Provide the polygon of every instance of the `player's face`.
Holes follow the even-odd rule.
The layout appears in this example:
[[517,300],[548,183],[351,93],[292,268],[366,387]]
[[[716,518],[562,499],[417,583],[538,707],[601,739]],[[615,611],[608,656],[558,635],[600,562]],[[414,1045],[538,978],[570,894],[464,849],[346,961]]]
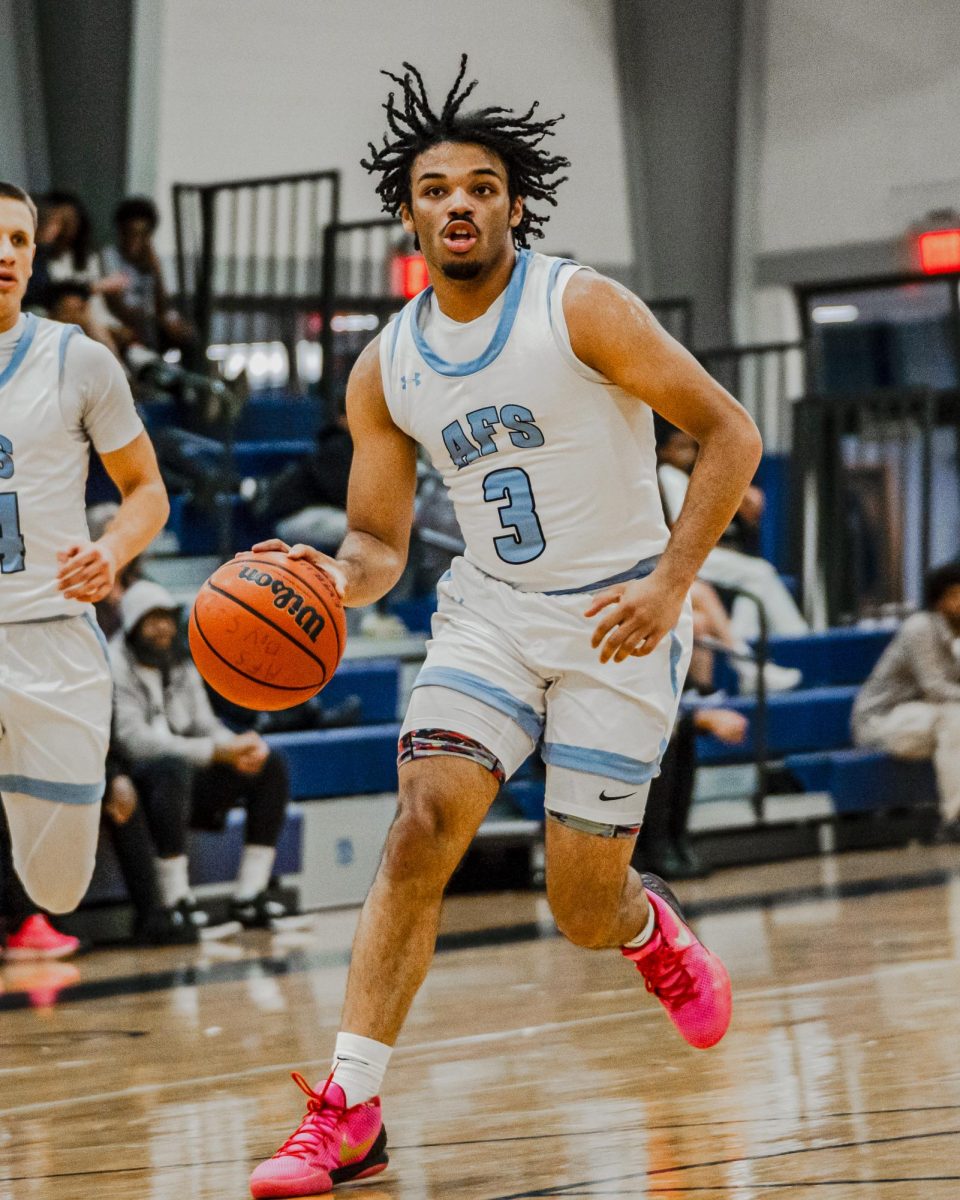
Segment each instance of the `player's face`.
[[31,274],[35,249],[33,218],[31,212],[23,202],[12,198],[0,197],[0,332],[15,321]]
[[505,255],[512,252],[511,229],[518,225],[523,215],[522,198],[510,199],[506,167],[498,155],[479,145],[468,143],[442,143],[426,150],[415,159],[411,172],[411,204],[401,206],[401,215],[406,232],[417,234],[425,258],[432,271],[440,271],[450,280],[476,280],[501,263]]

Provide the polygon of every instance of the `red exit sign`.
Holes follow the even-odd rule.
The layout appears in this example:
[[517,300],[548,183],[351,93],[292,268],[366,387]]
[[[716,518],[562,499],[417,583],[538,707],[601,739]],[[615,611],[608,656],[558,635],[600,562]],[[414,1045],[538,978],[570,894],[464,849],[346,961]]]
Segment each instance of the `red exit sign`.
[[918,246],[920,266],[925,275],[950,272],[960,272],[960,228],[926,231],[918,236]]

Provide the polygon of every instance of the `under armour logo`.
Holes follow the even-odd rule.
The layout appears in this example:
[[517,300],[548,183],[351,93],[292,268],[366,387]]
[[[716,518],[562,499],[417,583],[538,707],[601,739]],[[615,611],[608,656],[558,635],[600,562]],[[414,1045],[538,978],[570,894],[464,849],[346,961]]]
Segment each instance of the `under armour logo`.
[[[412,380],[415,387],[419,387],[421,383],[421,373],[417,370],[413,375]],[[401,382],[402,390],[407,390],[408,384],[408,377],[405,375],[401,375]]]

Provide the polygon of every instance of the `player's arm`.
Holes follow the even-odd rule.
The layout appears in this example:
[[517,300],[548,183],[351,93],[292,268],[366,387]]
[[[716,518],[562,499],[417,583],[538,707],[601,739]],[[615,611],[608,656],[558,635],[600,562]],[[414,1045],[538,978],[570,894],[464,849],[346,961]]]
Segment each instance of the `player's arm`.
[[95,603],[108,594],[119,570],[144,550],[163,527],[169,514],[169,502],[151,441],[145,431],[118,450],[101,454],[102,465],[122,496],[118,512],[100,539],[95,542],[76,543],[59,553],[58,586],[67,598]]
[[706,557],[733,518],[754,475],[762,453],[761,439],[752,418],[656,321],[647,307],[624,287],[589,272],[577,272],[564,292],[563,305],[573,351],[581,361],[691,435],[701,448],[681,510],[660,563],[649,578],[597,594],[587,616],[609,609],[594,631],[594,646],[603,645],[601,659],[649,653],[677,620],[683,600]]
[[416,445],[391,419],[384,395],[379,362],[379,337],[365,348],[352,370],[347,390],[347,415],[354,446],[347,500],[348,532],[334,560],[303,544],[290,547],[275,538],[257,545],[254,550],[288,550],[292,557],[305,557],[333,575],[346,605],[358,608],[383,597],[399,579],[406,562],[413,516],[416,481]]

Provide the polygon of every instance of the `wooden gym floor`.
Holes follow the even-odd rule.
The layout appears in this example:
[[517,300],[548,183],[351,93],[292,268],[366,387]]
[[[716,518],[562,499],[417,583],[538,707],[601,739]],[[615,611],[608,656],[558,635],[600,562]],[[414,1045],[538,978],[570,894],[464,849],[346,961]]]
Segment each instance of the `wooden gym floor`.
[[[725,957],[734,980],[736,1004],[733,1028],[717,1050],[688,1050],[617,954],[579,952],[556,937],[542,897],[530,893],[450,899],[439,954],[394,1058],[384,1100],[393,1161],[387,1174],[338,1194],[364,1200],[523,1200],[544,1197],[642,1197],[810,1200],[958,1200],[960,1185],[960,850],[915,848],[832,857],[726,872],[680,890],[704,939]],[[300,1094],[286,1076],[293,1066],[315,1079],[325,1075],[337,1023],[354,912],[318,915],[308,931],[250,936],[212,950],[107,951],[43,969],[6,966],[0,1003],[0,1198],[14,1200],[243,1200],[249,1169],[290,1133],[302,1113]]]

